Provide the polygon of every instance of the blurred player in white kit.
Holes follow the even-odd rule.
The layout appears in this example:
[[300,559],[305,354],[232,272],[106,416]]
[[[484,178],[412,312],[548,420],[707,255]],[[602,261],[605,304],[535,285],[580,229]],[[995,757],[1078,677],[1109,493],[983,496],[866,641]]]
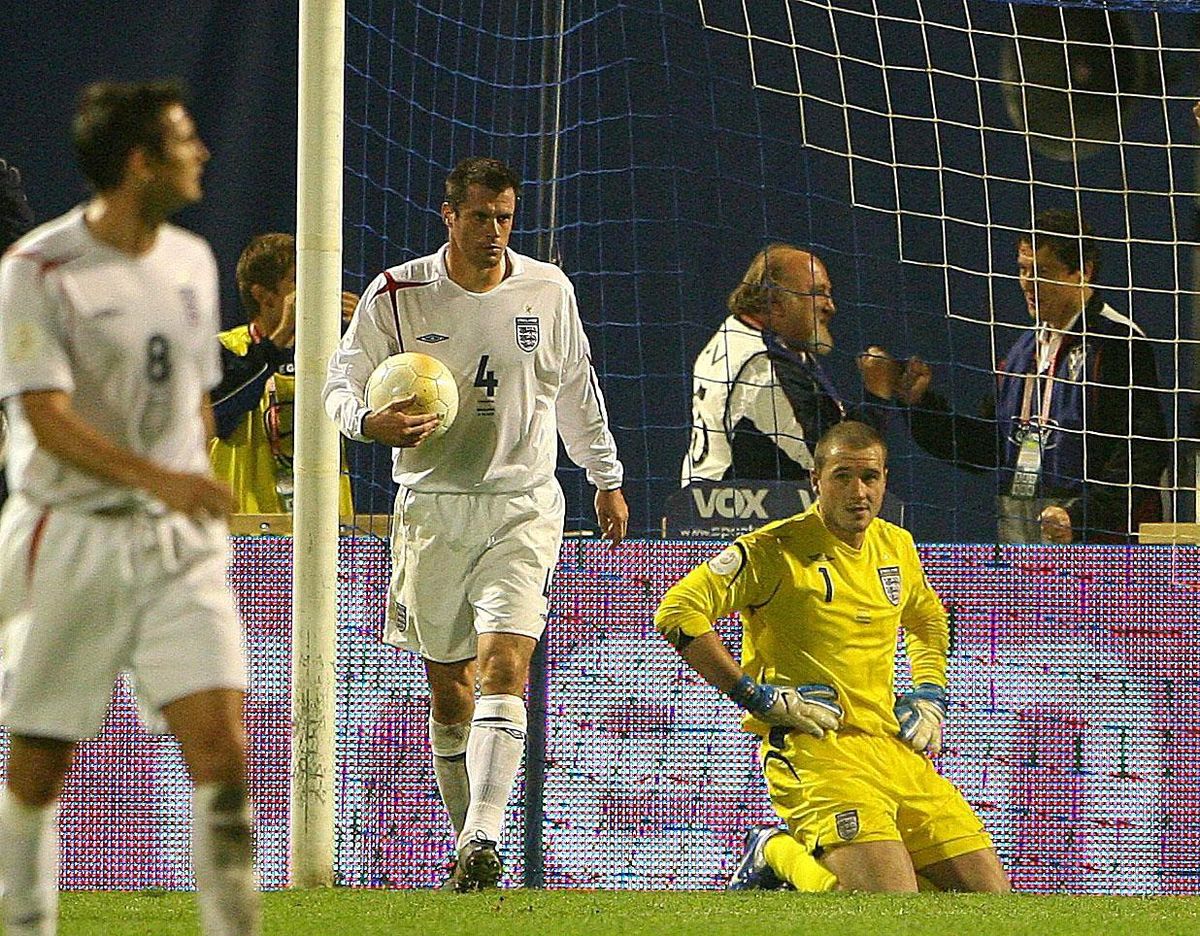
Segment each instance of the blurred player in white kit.
[[[601,532],[615,547],[625,536],[629,513],[621,491],[623,475],[570,282],[560,269],[508,249],[521,181],[511,168],[492,158],[475,157],[462,161],[447,178],[442,213],[449,240],[437,253],[386,270],[369,286],[331,363],[324,393],[327,410],[347,437],[394,447],[393,476],[399,485],[392,536],[393,573],[383,639],[422,656],[431,693],[430,737],[437,783],[457,836],[457,855],[449,886],[463,892],[497,885],[502,869],[498,851],[505,809],[524,750],[526,723],[525,690],[531,658],[544,629],[551,575],[557,560],[564,523],[564,497],[555,476],[557,436],[597,490],[594,503]],[[364,401],[364,387],[375,366],[394,353],[420,350],[438,357],[455,375],[461,399],[457,417],[444,435],[429,439],[438,417],[405,413],[407,399],[372,413]]]
[[11,733],[7,784],[0,797],[0,883],[6,936],[47,936],[57,929],[57,804],[77,741],[98,733],[119,671],[130,671],[148,726],[175,734],[193,784],[193,853],[202,928],[210,936],[253,936],[261,930],[254,875],[242,708],[246,679],[239,622],[225,580],[230,490],[212,477],[205,448],[213,426],[207,390],[219,381],[217,272],[211,249],[202,239],[165,221],[174,212],[201,199],[201,176],[209,156],[175,82],[96,83],[83,90],[72,133],[79,164],[95,193],[88,202],[19,239],[0,263],[0,393],[11,425],[10,497],[0,518],[0,634],[4,645],[0,717]]

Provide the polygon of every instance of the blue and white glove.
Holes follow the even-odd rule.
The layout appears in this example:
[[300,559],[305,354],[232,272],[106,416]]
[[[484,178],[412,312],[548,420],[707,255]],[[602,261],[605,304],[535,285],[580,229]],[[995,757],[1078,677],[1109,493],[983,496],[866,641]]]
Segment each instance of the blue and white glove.
[[757,683],[749,675],[744,675],[729,693],[734,702],[769,726],[799,730],[818,738],[823,737],[826,731],[836,731],[841,725],[843,711],[837,700],[837,692],[834,687],[820,684],[811,684],[795,687],[787,686],[781,687]]
[[935,756],[941,752],[942,726],[947,710],[947,697],[944,688],[932,683],[922,683],[915,686],[911,691],[900,696],[894,707],[894,713],[899,724],[899,737],[917,752]]

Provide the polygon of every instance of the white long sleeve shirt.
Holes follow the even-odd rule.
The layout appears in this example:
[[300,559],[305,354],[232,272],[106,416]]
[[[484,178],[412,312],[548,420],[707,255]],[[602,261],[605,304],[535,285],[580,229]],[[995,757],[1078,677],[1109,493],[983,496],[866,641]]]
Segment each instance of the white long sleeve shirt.
[[326,410],[347,437],[365,442],[361,426],[368,411],[363,390],[373,370],[384,358],[402,351],[420,351],[441,360],[455,376],[459,395],[458,416],[444,435],[393,452],[393,478],[403,487],[419,491],[465,493],[497,493],[529,490],[553,479],[557,457],[557,435],[562,437],[568,456],[586,471],[589,482],[605,491],[621,486],[623,474],[571,284],[558,267],[506,250],[509,275],[495,288],[482,294],[468,291],[449,279],[443,247],[439,252],[389,269],[376,278],[361,298],[349,328],[330,361],[324,395]]

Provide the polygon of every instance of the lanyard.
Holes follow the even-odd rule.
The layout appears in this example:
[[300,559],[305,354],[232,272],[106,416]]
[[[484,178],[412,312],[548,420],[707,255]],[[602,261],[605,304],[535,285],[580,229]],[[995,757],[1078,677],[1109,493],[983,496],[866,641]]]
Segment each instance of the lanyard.
[[1035,374],[1026,374],[1020,419],[1021,425],[1029,425],[1032,420],[1031,406],[1035,385],[1045,372],[1044,388],[1038,418],[1039,422],[1048,418],[1053,391],[1058,358],[1062,345],[1061,337],[1048,361],[1048,365],[1043,372],[1041,365],[1041,354],[1039,353]]

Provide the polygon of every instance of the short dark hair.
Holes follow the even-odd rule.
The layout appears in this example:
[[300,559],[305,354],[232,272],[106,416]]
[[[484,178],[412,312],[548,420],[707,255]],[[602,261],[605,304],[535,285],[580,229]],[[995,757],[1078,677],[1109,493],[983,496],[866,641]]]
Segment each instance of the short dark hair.
[[727,299],[727,307],[732,315],[763,318],[767,316],[771,291],[785,276],[785,260],[794,253],[806,253],[800,248],[787,243],[777,242],[768,245],[754,257],[739,283],[730,293]]
[[815,474],[819,474],[823,468],[833,447],[838,447],[859,451],[878,446],[882,452],[884,464],[887,464],[888,448],[881,435],[871,426],[865,423],[851,420],[846,420],[835,424],[822,435],[815,448],[813,458]]
[[1072,274],[1091,265],[1093,278],[1099,267],[1099,254],[1093,231],[1075,210],[1064,209],[1049,209],[1038,213],[1035,218],[1032,235],[1021,237],[1020,243],[1029,244],[1036,251],[1046,247]]
[[140,147],[160,158],[164,153],[165,127],[162,114],[170,105],[186,103],[186,89],[180,81],[174,79],[140,83],[98,82],[87,85],[81,93],[73,125],[73,144],[82,173],[96,191],[111,190],[122,183],[130,153]]
[[237,262],[236,281],[240,298],[249,320],[256,318],[260,310],[258,302],[253,293],[252,287],[256,284],[273,290],[283,278],[296,264],[295,236],[287,233],[268,233],[254,237],[243,250]]
[[512,189],[516,198],[520,196],[522,183],[519,175],[511,168],[499,160],[488,157],[469,157],[459,162],[446,179],[444,200],[455,211],[466,198],[468,189],[471,184],[479,184],[494,192],[500,193],[508,189]]

